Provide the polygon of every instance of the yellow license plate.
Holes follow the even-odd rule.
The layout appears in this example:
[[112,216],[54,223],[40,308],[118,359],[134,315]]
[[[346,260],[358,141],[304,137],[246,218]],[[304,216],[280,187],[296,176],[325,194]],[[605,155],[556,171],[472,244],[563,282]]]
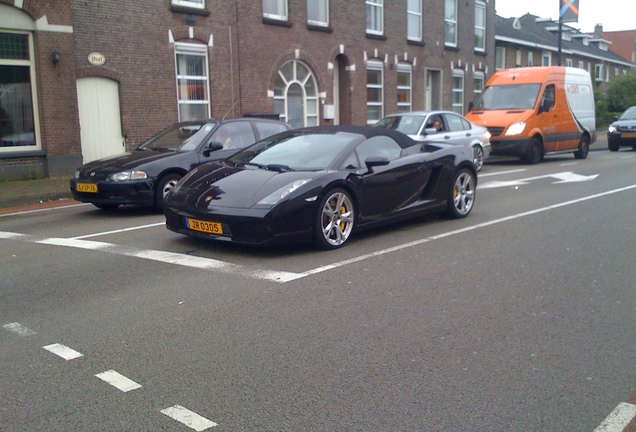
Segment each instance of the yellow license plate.
[[217,235],[222,235],[223,233],[222,224],[220,223],[203,221],[194,219],[186,218],[187,225],[192,230]]
[[96,193],[98,192],[98,188],[97,184],[78,183],[76,187],[78,192],[89,193]]
[[636,138],[636,133],[624,133],[623,135],[622,133],[622,138]]

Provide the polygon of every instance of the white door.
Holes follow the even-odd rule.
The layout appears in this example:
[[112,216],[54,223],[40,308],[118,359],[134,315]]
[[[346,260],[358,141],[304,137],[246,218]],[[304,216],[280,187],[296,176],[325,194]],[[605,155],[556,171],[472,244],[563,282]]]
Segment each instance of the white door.
[[82,78],[77,81],[77,89],[83,163],[125,152],[125,145],[121,130],[121,123],[118,82],[104,78]]

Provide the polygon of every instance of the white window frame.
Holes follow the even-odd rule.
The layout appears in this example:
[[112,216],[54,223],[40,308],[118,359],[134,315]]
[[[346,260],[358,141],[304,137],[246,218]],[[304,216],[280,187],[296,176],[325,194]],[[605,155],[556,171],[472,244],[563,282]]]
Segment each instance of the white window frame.
[[[329,0],[307,0],[307,20],[308,24],[325,27],[329,27]],[[317,17],[315,16],[311,18],[310,13],[311,8],[310,3],[316,5],[318,10],[318,15],[324,15],[325,20],[321,20],[319,16]]]
[[379,35],[384,35],[384,0],[365,0],[366,10],[367,23],[366,28],[366,33],[370,34]]
[[198,9],[204,9],[205,7],[205,0],[171,0],[171,4],[175,6],[180,6]]
[[[422,10],[422,0],[407,0],[407,39],[409,40],[421,42],[422,41],[423,29]],[[413,21],[417,24],[415,28],[412,26]],[[417,10],[411,7],[416,6]],[[415,35],[411,34],[415,32]]]
[[408,102],[400,102],[398,98],[397,106],[398,112],[408,112],[412,111],[412,66],[409,64],[398,64],[397,70],[398,76],[401,74],[408,76],[408,85],[400,85],[398,79],[397,91],[399,96],[400,92],[408,95]]
[[[485,52],[486,44],[486,22],[487,18],[486,11],[486,5],[484,1],[477,0],[475,3],[475,51]],[[482,16],[483,22],[478,23],[478,9],[482,9]],[[477,41],[480,35],[483,42],[483,46],[478,46]]]
[[534,55],[533,51],[528,51],[527,58],[527,66],[531,67],[534,66]]
[[39,112],[38,99],[38,85],[36,80],[35,67],[35,50],[32,32],[25,32],[18,30],[7,30],[1,31],[4,33],[27,35],[29,58],[24,60],[12,59],[0,59],[0,64],[8,66],[25,66],[29,68],[30,78],[30,85],[33,122],[34,132],[35,146],[16,146],[0,147],[0,154],[13,153],[23,151],[26,149],[31,150],[39,150],[42,148],[41,141]]
[[542,66],[551,66],[551,62],[552,56],[550,52],[543,52],[542,57]]
[[598,81],[602,81],[603,67],[603,65],[601,64],[595,64],[595,80]]
[[584,61],[578,61],[578,68],[583,69],[585,69],[585,66]]
[[[302,104],[304,108],[303,115],[303,127],[319,125],[319,93],[317,80],[312,71],[307,64],[299,60],[292,60],[284,64],[278,72],[278,77],[283,86],[281,93],[274,93],[274,101],[282,101],[283,111],[278,113],[282,121],[289,122],[289,114],[288,93],[289,87],[295,84],[301,86],[303,93],[303,99]],[[305,76],[299,76],[298,65],[302,65],[308,72]],[[288,69],[291,73],[286,76],[284,72],[285,66],[292,62],[292,67]],[[311,80],[311,86],[314,90],[312,94],[309,94],[306,86]]]
[[610,67],[608,66],[604,66],[604,80],[605,82],[609,82],[610,80]]
[[565,66],[568,67],[573,67],[573,60],[569,58],[566,58]]
[[369,89],[379,89],[379,93],[380,101],[369,101],[367,97],[367,107],[373,106],[374,107],[380,107],[379,115],[377,119],[369,119],[367,113],[367,124],[372,125],[374,124],[384,116],[384,90],[383,86],[384,80],[384,72],[383,63],[379,61],[369,60],[366,65],[366,69],[369,70],[380,71],[380,84],[369,84],[367,79],[366,88]]
[[[457,40],[458,34],[457,22],[458,0],[445,0],[445,27],[444,32],[445,44],[446,46],[455,47],[457,46]],[[451,27],[453,29],[452,33],[454,37],[453,41],[448,39]],[[449,5],[455,6],[453,7],[455,8],[451,11],[449,9]],[[449,17],[449,12],[453,13]]]
[[[463,70],[459,69],[454,69],[452,76],[452,111],[458,114],[463,115],[464,111],[464,98],[465,78],[465,74]],[[461,86],[456,86],[456,79],[461,79]],[[460,98],[456,101],[456,97]]]
[[521,65],[522,53],[520,49],[516,49],[515,58],[515,65],[516,67],[520,67]]
[[[207,109],[207,117],[211,117],[210,110],[209,65],[208,56],[208,50],[206,45],[176,42],[174,45],[175,57],[175,72],[177,92],[178,116],[180,121],[191,120],[182,118],[181,107],[185,105],[201,105],[205,104]],[[202,57],[204,63],[205,75],[196,75],[178,74],[178,64],[180,55],[185,55]],[[181,98],[180,89],[180,80],[203,81],[206,99],[193,100]]]
[[[275,20],[288,21],[288,0],[263,0],[263,17]],[[266,12],[267,6],[272,7],[273,11]]]
[[485,76],[484,72],[480,71],[475,71],[474,74],[473,92],[475,96],[475,97],[479,96],[482,92],[485,86]]
[[495,59],[495,69],[498,70],[505,69],[506,67],[506,47],[498,46],[497,48],[496,46]]

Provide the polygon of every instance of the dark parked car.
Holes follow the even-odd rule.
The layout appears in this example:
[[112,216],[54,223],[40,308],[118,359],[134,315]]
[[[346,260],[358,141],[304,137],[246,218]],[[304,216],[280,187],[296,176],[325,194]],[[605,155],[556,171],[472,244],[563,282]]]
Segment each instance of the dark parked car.
[[220,121],[212,119],[178,123],[164,130],[133,151],[87,163],[78,169],[70,183],[71,192],[76,200],[93,204],[102,209],[114,209],[120,205],[129,204],[162,208],[164,197],[187,172],[200,164],[229,157],[241,149],[259,140],[292,128],[287,124],[279,121],[255,118],[242,118]]
[[467,147],[433,143],[418,143],[404,134],[388,129],[369,127],[324,126],[293,130],[273,136],[243,150],[228,159],[199,166],[184,177],[166,198],[164,209],[168,229],[186,235],[214,240],[255,245],[314,242],[319,248],[334,249],[343,246],[355,231],[433,212],[445,212],[450,218],[462,218],[469,214],[474,204],[477,176],[472,150]]
[[636,106],[632,106],[623,112],[620,117],[617,117],[613,123],[609,126],[607,135],[608,141],[608,147],[610,151],[618,151],[621,146],[629,146],[636,150]]

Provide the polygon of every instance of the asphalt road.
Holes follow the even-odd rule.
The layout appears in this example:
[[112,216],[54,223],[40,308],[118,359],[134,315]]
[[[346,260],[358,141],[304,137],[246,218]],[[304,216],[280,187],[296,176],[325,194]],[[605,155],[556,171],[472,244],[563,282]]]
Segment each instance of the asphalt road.
[[324,253],[307,246],[262,250],[219,245],[182,237],[165,229],[163,215],[131,208],[107,214],[87,204],[0,216],[0,393],[0,429],[10,431],[523,431],[622,431],[636,409],[636,290],[634,203],[636,199],[636,152],[600,150],[579,162],[570,155],[549,156],[543,164],[530,166],[502,159],[488,161],[480,175],[476,206],[469,218],[453,221],[431,217],[357,235],[348,247]]

